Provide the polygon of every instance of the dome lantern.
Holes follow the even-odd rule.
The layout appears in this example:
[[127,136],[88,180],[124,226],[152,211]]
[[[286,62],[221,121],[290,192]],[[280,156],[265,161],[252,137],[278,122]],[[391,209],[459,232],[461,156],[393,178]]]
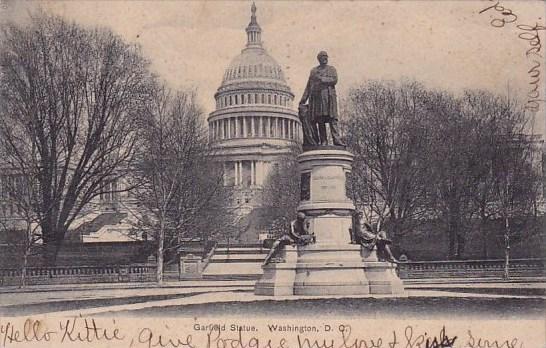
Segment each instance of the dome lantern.
[[256,7],[254,1],[251,7],[251,20],[249,24],[246,29],[247,37],[247,47],[262,47],[261,36],[261,28],[257,22],[256,11]]

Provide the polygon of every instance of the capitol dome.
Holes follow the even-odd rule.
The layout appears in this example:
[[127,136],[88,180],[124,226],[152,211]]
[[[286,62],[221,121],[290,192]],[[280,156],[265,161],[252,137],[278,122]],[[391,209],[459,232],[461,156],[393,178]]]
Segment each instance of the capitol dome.
[[[267,52],[262,45],[261,36],[261,29],[257,22],[256,13],[256,7],[253,3],[252,10],[251,20],[246,29],[247,37],[247,42],[246,46],[239,55],[234,58],[226,69],[223,77],[222,82],[215,95],[217,103],[217,108],[221,108],[229,106],[245,104],[264,104],[286,106],[291,106],[292,102],[294,96],[286,82],[282,68]],[[261,95],[256,96],[248,93],[249,92],[264,91],[268,93],[273,93],[271,102],[268,96],[264,94],[264,101],[261,100]],[[246,95],[239,93],[234,92],[246,92]],[[231,105],[229,100],[231,95]]]
[[241,193],[238,203],[255,206],[259,203],[254,194],[261,189],[271,168],[284,156],[290,154],[294,146],[301,144],[301,125],[297,113],[293,109],[294,95],[287,83],[281,65],[266,51],[261,40],[262,31],[257,21],[256,6],[252,4],[250,22],[246,28],[247,41],[246,45],[227,67],[214,97],[216,101],[216,109],[208,116],[209,135],[219,160],[224,163],[225,184],[237,187]]

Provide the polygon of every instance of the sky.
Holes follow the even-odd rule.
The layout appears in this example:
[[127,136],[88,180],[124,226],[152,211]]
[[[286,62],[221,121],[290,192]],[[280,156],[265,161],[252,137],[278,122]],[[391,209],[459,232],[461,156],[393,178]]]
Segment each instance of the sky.
[[[546,30],[538,30],[538,41],[533,30],[525,32],[520,28],[532,28],[537,25],[546,26],[546,4],[541,1],[409,1],[256,1],[258,21],[261,27],[264,46],[281,65],[297,101],[301,97],[310,69],[317,64],[316,55],[319,50],[326,50],[339,75],[338,94],[341,98],[352,88],[369,80],[416,80],[431,88],[444,89],[459,93],[465,89],[483,89],[502,94],[509,93],[525,105],[531,98],[527,94],[532,92],[534,79],[529,72],[539,58],[539,99],[546,99],[546,75],[544,58],[526,54],[533,46],[538,54],[546,52]],[[207,113],[214,109],[213,95],[220,84],[225,69],[246,43],[245,29],[250,19],[250,1],[50,1],[24,3],[12,0],[4,11],[4,19],[24,20],[29,12],[38,6],[86,26],[107,26],[129,41],[140,44],[144,54],[152,63],[152,69],[172,87],[196,89],[201,103]],[[529,113],[535,116],[534,132],[544,134],[546,107],[545,102],[538,102],[539,111]]]

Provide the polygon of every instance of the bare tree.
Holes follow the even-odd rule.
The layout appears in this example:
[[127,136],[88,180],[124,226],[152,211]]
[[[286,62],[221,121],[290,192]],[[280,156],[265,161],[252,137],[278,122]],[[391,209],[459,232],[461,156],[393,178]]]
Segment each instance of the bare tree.
[[516,104],[505,98],[481,91],[467,91],[458,97],[446,92],[427,90],[417,83],[404,82],[397,86],[391,83],[371,82],[351,91],[346,106],[345,132],[348,144],[355,155],[351,181],[355,204],[364,209],[370,220],[384,221],[396,235],[418,231],[419,225],[437,218],[445,225],[448,238],[447,258],[462,258],[467,240],[467,233],[478,216],[485,249],[492,237],[487,234],[486,224],[502,215],[525,220],[530,216],[535,195],[538,179],[530,174],[528,158],[532,152],[524,138],[526,118]]
[[474,176],[480,162],[480,145],[476,134],[475,119],[469,117],[465,112],[462,100],[450,94],[443,92],[436,92],[431,94],[429,105],[430,111],[434,115],[432,140],[434,149],[430,153],[429,163],[431,170],[431,174],[429,178],[433,194],[434,203],[437,211],[437,215],[446,227],[448,238],[448,258],[462,258],[466,241],[466,234],[471,227],[471,223],[475,210],[472,198],[475,188]]
[[351,180],[353,194],[356,205],[363,209],[369,220],[385,221],[391,230],[400,235],[413,230],[417,224],[421,223],[429,210],[426,198],[427,156],[430,149],[430,140],[426,107],[427,93],[422,86],[414,82],[405,82],[399,85],[385,82],[370,82],[351,91],[345,107],[347,116],[344,126],[348,145],[355,155]]
[[0,229],[4,234],[15,260],[19,265],[21,276],[20,287],[26,286],[27,269],[30,256],[35,255],[42,240],[39,217],[36,213],[36,206],[39,201],[39,192],[36,178],[31,176],[26,176],[12,170],[7,170],[0,178],[0,216]]
[[224,201],[223,174],[219,167],[213,160],[212,151],[207,141],[207,135],[202,120],[202,112],[196,103],[194,94],[181,92],[175,93],[163,87],[156,90],[153,100],[148,104],[146,122],[141,133],[143,144],[133,175],[130,179],[135,187],[132,193],[139,202],[140,215],[149,217],[140,221],[151,233],[157,248],[157,282],[162,283],[164,257],[166,253],[174,250],[182,244],[182,238],[201,236],[204,229],[209,234],[216,232],[208,230],[216,221]]
[[106,190],[109,184],[122,176],[132,159],[137,138],[136,128],[143,101],[148,98],[150,75],[138,47],[124,43],[118,36],[105,29],[86,29],[57,17],[39,13],[31,17],[30,24],[24,27],[11,24],[4,27],[0,57],[0,93],[2,100],[0,112],[0,141],[6,155],[7,165],[24,175],[30,175],[37,178],[41,196],[36,211],[40,224],[45,251],[45,261],[50,264],[55,262],[58,250],[71,224],[86,204]]
[[289,153],[277,161],[268,175],[264,183],[262,199],[269,212],[268,221],[269,229],[269,234],[278,235],[286,231],[290,221],[294,219],[296,215],[296,209],[300,199],[300,175],[297,166],[296,156],[302,151],[295,145]]
[[503,221],[504,228],[503,233],[505,256],[504,278],[509,278],[510,251],[512,241],[519,241],[532,233],[533,226],[531,223],[537,218],[537,201],[539,194],[539,184],[540,176],[533,164],[533,156],[536,150],[530,137],[521,133],[520,125],[516,124],[505,130],[505,137],[497,139],[496,148],[498,152],[493,162],[494,190],[497,206],[498,215]]

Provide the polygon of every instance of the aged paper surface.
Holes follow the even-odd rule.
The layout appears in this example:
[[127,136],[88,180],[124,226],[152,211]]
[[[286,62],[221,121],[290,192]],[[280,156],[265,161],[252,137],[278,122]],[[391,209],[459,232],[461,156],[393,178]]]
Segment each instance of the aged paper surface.
[[[533,299],[531,307],[517,296],[492,295],[478,301],[479,294],[465,296],[464,291],[445,299],[445,293],[410,291],[407,298],[325,298],[318,300],[286,297],[258,299],[250,292],[220,291],[171,302],[158,300],[143,304],[78,309],[54,308],[45,313],[14,317],[0,317],[0,347],[148,347],[229,348],[316,348],[427,347],[546,348],[546,326],[543,295]],[[546,28],[546,4],[540,1],[499,1],[260,1],[256,3],[265,47],[280,63],[297,101],[303,92],[310,68],[318,51],[327,50],[339,76],[338,94],[341,98],[352,87],[365,80],[390,80],[415,79],[429,86],[457,93],[465,89],[485,89],[498,93],[515,95],[534,115],[533,133],[544,136],[546,107],[544,47]],[[25,21],[28,12],[39,8],[85,25],[108,27],[128,41],[140,44],[155,72],[173,88],[194,88],[207,113],[214,110],[214,94],[230,61],[244,45],[251,3],[246,1],[63,1],[23,2],[0,0],[3,13],[2,20]]]

